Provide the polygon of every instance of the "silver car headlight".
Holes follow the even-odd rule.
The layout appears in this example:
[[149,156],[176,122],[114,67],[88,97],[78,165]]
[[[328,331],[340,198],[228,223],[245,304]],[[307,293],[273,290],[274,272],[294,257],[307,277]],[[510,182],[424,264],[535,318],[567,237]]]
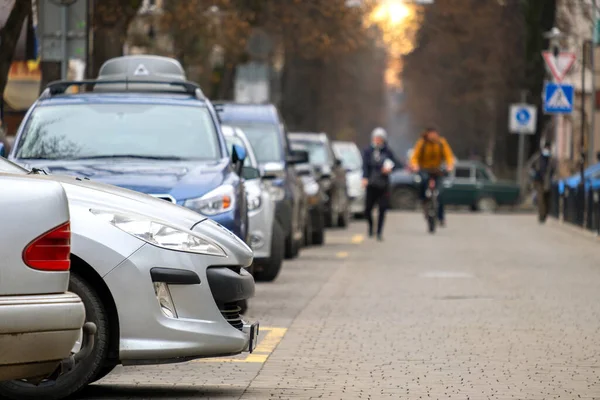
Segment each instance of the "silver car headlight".
[[232,186],[227,184],[218,187],[201,197],[187,200],[184,202],[184,206],[207,216],[211,216],[223,213],[232,210],[235,205],[235,188]]
[[253,211],[259,209],[262,204],[262,199],[260,193],[253,193],[247,195],[247,199],[248,211]]
[[148,218],[140,215],[130,214],[123,214],[107,211],[91,209],[90,211],[95,215],[110,223],[121,230],[150,244],[165,249],[184,252],[226,257],[226,253],[219,245],[208,239],[199,235],[194,232],[170,226],[166,223]]

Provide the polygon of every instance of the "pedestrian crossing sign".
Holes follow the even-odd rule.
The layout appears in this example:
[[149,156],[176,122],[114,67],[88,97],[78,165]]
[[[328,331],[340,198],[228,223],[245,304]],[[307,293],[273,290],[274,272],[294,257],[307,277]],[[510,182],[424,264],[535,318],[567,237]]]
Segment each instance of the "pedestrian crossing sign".
[[544,112],[547,114],[569,114],[573,112],[574,90],[573,85],[557,83],[546,83],[544,90]]

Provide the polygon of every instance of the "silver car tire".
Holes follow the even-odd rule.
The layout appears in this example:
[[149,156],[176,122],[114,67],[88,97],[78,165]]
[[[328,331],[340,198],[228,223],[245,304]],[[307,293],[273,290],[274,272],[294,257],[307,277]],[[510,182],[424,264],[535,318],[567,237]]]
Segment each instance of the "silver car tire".
[[271,239],[271,252],[270,257],[263,262],[260,266],[260,270],[255,270],[255,278],[257,281],[270,282],[275,280],[279,274],[283,263],[285,242],[284,241],[284,235],[283,230],[279,223],[275,221],[273,224],[273,233]]
[[71,271],[69,289],[83,300],[86,312],[86,322],[95,322],[97,329],[94,348],[89,356],[76,365],[74,369],[59,377],[54,381],[44,380],[39,386],[35,386],[25,381],[11,381],[0,383],[0,398],[19,400],[35,400],[39,399],[54,400],[65,398],[78,392],[90,384],[102,369],[108,354],[108,334],[109,330],[107,313],[101,300],[91,285],[75,273]]

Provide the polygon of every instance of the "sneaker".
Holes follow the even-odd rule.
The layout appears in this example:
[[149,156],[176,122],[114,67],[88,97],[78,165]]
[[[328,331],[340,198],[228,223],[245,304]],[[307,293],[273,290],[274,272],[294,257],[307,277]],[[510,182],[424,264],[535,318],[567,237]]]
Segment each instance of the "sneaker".
[[439,223],[440,227],[445,227],[446,225],[445,220],[440,220]]
[[381,242],[383,241],[383,238],[381,234],[378,234],[377,236],[377,240]]

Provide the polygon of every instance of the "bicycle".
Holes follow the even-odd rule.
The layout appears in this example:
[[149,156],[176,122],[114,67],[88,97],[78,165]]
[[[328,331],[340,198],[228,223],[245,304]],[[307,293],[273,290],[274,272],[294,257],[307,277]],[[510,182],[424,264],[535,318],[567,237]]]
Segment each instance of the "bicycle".
[[436,170],[434,171],[427,171],[427,185],[425,191],[425,198],[423,207],[428,226],[429,233],[435,233],[438,219],[439,197],[439,191],[437,186],[438,178],[445,176],[445,170]]

